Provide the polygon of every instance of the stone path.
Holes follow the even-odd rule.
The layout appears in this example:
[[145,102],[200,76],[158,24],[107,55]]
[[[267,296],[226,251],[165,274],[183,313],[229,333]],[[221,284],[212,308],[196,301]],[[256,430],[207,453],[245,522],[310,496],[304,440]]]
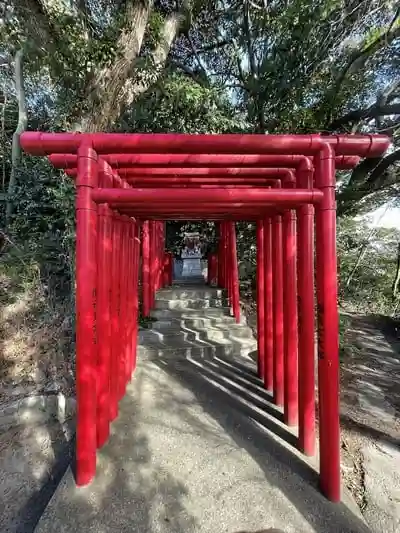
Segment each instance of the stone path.
[[142,332],[138,369],[120,405],[120,417],[113,423],[111,439],[99,453],[98,474],[90,487],[76,489],[70,469],[54,495],[37,528],[37,533],[107,532],[174,533],[226,533],[248,532],[275,527],[287,533],[365,533],[369,531],[351,501],[337,505],[329,503],[318,490],[316,472],[294,449],[295,436],[282,424],[282,413],[273,404],[256,376],[253,359],[255,341],[245,324],[236,325],[230,316],[223,293],[215,289],[186,286],[160,291],[152,331]]

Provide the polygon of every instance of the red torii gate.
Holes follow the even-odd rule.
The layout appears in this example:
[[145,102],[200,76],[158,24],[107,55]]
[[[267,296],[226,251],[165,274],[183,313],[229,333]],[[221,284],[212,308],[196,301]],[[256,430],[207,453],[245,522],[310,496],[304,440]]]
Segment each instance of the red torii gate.
[[21,137],[22,148],[34,155],[48,155],[51,162],[76,177],[77,249],[76,259],[77,349],[77,484],[86,484],[94,477],[96,466],[96,448],[103,445],[109,434],[109,424],[118,415],[118,403],[136,365],[140,237],[139,229],[142,225],[142,283],[146,314],[154,303],[154,291],[171,278],[162,276],[164,262],[163,221],[181,219],[210,219],[219,223],[220,239],[218,259],[211,257],[210,265],[221,286],[227,288],[235,316],[239,319],[239,293],[234,220],[253,220],[257,222],[258,372],[267,389],[272,390],[276,404],[284,406],[286,424],[299,424],[299,447],[307,456],[314,453],[315,430],[314,321],[314,208],[316,235],[316,291],[318,315],[318,355],[320,470],[322,491],[334,502],[340,499],[339,375],[336,255],[335,168],[353,168],[361,157],[378,157],[389,147],[388,137],[375,135],[237,135],[121,134],[86,134],[25,132]]

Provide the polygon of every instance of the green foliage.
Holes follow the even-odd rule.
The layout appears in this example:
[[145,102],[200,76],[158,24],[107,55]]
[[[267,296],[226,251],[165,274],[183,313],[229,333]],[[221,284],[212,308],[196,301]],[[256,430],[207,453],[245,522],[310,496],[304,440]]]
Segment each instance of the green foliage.
[[253,285],[255,284],[256,268],[256,237],[255,224],[247,222],[240,222],[236,224],[237,246],[239,269],[239,276],[242,281],[249,281]]
[[48,285],[50,290],[64,296],[69,294],[73,277],[74,253],[74,197],[73,186],[70,179],[51,169],[50,165],[41,159],[26,158],[23,165],[18,169],[16,190],[14,200],[15,209],[9,230],[10,236],[17,246],[23,248],[24,261],[28,263],[33,262],[39,266],[40,278]]
[[[340,293],[343,304],[353,310],[374,312],[391,315],[396,305],[392,295],[392,285],[396,270],[397,250],[397,245],[400,240],[400,231],[396,229],[379,228],[373,233],[365,221],[352,219],[341,219],[338,227],[337,240],[339,263],[339,271]],[[360,254],[364,249],[366,250],[349,284],[346,283],[356,264]]]
[[150,16],[148,24],[149,34],[149,44],[154,47],[159,41],[163,25],[165,20],[161,13],[157,12],[152,12]]
[[340,354],[341,360],[345,354],[347,349],[345,336],[350,323],[349,317],[344,314],[340,314],[339,317],[339,344]]
[[138,102],[122,119],[118,131],[133,131],[158,133],[169,132],[194,133],[225,133],[244,132],[249,126],[245,120],[236,114],[227,100],[222,98],[217,90],[199,85],[194,81],[175,72],[165,76],[155,88],[144,95]]
[[[363,85],[353,86],[353,80],[348,76],[340,87],[335,87],[340,75],[358,44],[354,36],[355,29],[361,43],[371,31],[371,27],[384,31],[392,16],[387,12],[383,2],[371,2],[346,17],[342,3],[320,0],[316,2],[293,1],[288,3],[278,2],[261,10],[249,2],[234,3],[231,10],[223,12],[217,22],[234,40],[233,45],[224,48],[218,59],[217,68],[221,78],[228,67],[231,79],[238,83],[237,101],[249,110],[251,121],[261,122],[259,110],[263,110],[265,124],[258,125],[269,131],[298,131],[299,125],[297,113],[304,117],[303,107],[312,110],[315,118],[309,116],[311,121],[302,125],[302,129],[311,128],[320,129],[333,113],[361,93],[368,94],[368,84],[364,82],[377,74],[362,69]],[[240,64],[232,60],[239,55],[244,57]],[[375,16],[370,15],[367,9],[375,9]]]

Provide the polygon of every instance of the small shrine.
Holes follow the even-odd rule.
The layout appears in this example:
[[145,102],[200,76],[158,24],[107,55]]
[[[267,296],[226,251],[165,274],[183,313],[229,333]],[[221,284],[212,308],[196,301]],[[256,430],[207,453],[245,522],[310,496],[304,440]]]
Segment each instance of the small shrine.
[[188,232],[184,234],[184,245],[181,252],[181,257],[183,262],[182,273],[182,277],[198,277],[202,275],[201,263],[202,253],[202,249],[200,235],[198,232]]

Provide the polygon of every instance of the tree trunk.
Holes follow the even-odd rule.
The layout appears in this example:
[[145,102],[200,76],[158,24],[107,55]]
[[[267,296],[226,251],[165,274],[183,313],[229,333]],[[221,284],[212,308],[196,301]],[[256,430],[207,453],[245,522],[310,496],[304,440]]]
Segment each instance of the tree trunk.
[[6,182],[6,145],[5,122],[5,117],[7,102],[7,95],[4,90],[3,100],[3,104],[1,120],[1,136],[3,148],[2,159],[2,192],[5,192]]
[[[82,114],[72,129],[84,132],[109,131],[118,120],[125,108],[130,105],[153,84],[157,81],[165,66],[172,44],[180,32],[183,21],[187,28],[191,21],[191,0],[182,0],[180,10],[167,17],[161,30],[158,44],[154,50],[139,60],[149,19],[154,6],[154,0],[125,0],[124,5],[124,26],[115,44],[116,56],[113,63],[92,73],[85,92]],[[16,3],[18,14],[23,18],[28,19],[27,24],[39,50],[47,49],[51,53],[62,36],[52,22],[50,2],[39,2],[35,0],[22,0]],[[79,1],[78,10],[82,20],[87,19],[88,3]],[[36,14],[34,18],[28,16],[32,13]]]
[[137,69],[133,76],[127,80],[124,86],[124,90],[125,106],[129,106],[152,85],[157,82],[166,64],[168,56],[174,41],[178,36],[182,24],[185,20],[185,16],[180,13],[174,13],[166,19],[162,29],[158,44],[150,56],[150,63],[147,67],[141,71]]
[[164,67],[172,45],[179,32],[181,25],[185,20],[185,15],[180,13],[174,13],[167,17],[161,30],[158,44],[150,55],[149,64],[142,68],[136,63],[141,50],[148,21],[153,5],[153,0],[145,0],[139,1],[131,0],[127,7],[127,23],[117,42],[118,56],[113,65],[102,69],[93,79],[88,89],[88,110],[74,130],[91,132],[98,131],[108,131],[116,122],[126,107],[130,105],[153,84],[157,81]]
[[393,298],[399,298],[400,278],[400,242],[398,243],[397,258],[397,263],[395,277],[393,284],[392,290]]
[[8,187],[6,207],[6,228],[9,224],[13,209],[13,202],[12,197],[15,191],[17,170],[19,164],[21,159],[20,135],[26,130],[27,124],[27,116],[25,94],[24,88],[23,69],[22,61],[23,61],[23,50],[18,50],[15,56],[15,82],[18,105],[18,123],[15,131],[13,135],[12,146],[12,164]]
[[116,44],[117,56],[114,63],[109,67],[103,67],[94,77],[88,88],[87,101],[87,111],[75,129],[81,131],[94,131],[107,130],[115,121],[120,116],[123,99],[123,88],[131,73],[135,61],[141,50],[147,24],[153,5],[153,0],[129,0],[126,7],[126,24],[119,37]]

